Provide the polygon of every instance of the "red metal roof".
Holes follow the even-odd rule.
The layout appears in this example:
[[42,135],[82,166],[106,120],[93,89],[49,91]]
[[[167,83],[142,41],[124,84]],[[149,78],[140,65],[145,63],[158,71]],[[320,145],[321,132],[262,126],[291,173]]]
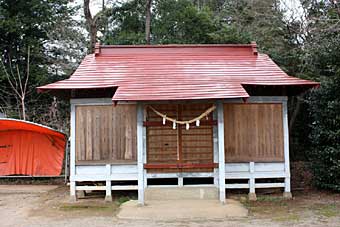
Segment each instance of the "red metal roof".
[[289,76],[274,63],[267,55],[258,53],[255,44],[247,45],[184,45],[130,46],[97,46],[95,54],[88,55],[69,79],[43,86],[38,88],[39,92],[58,89],[82,89],[118,87],[112,99],[117,101],[177,100],[198,99],[219,99],[223,98],[250,97],[242,85],[277,85],[294,86],[301,85],[310,87],[317,86],[318,83]]

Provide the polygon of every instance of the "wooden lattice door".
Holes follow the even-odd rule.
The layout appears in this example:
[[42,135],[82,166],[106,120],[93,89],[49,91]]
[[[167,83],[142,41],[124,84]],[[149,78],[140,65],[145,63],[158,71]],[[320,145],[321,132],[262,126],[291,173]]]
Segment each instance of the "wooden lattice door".
[[[170,121],[163,125],[162,119],[149,108],[146,109],[147,115],[145,125],[147,128],[146,132],[147,146],[147,166],[148,172],[208,172],[212,171],[215,165],[213,162],[213,125],[217,122],[212,119],[212,114],[208,115],[207,119],[202,119],[199,127],[192,123],[189,129],[187,130],[185,125],[176,125],[176,129],[173,129],[173,125]],[[152,105],[152,107],[172,118],[179,120],[187,120],[192,119],[198,116],[208,108],[212,106],[212,104],[162,104],[160,105]]]

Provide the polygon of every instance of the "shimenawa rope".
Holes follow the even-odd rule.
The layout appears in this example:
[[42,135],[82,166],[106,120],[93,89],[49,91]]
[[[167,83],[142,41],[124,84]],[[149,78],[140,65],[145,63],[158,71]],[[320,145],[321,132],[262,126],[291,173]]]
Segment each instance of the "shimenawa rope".
[[186,125],[186,129],[188,130],[190,126],[191,123],[196,122],[196,126],[199,126],[200,124],[200,120],[205,117],[207,116],[216,109],[216,106],[214,104],[213,106],[207,109],[207,110],[197,117],[194,118],[190,120],[182,121],[171,118],[162,113],[161,113],[151,106],[148,106],[151,110],[159,116],[163,118],[163,125],[165,125],[166,121],[167,120],[171,122],[173,122],[173,129],[176,129],[176,124]]

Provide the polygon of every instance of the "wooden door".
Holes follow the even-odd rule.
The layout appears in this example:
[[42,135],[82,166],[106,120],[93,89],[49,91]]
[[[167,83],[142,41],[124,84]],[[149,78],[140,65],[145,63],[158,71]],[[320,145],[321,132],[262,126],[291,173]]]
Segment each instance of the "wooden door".
[[[162,119],[149,108],[147,108],[147,117],[146,121],[147,133],[147,165],[160,168],[152,168],[148,169],[148,172],[209,172],[213,170],[211,166],[213,163],[213,125],[215,122],[212,118],[212,114],[208,115],[208,119],[202,119],[200,126],[197,126],[193,123],[187,131],[185,125],[177,125],[175,130],[171,122],[167,122],[163,126]],[[152,105],[156,110],[172,118],[180,120],[188,120],[197,117],[207,109],[213,105],[211,104],[163,104],[159,105]]]

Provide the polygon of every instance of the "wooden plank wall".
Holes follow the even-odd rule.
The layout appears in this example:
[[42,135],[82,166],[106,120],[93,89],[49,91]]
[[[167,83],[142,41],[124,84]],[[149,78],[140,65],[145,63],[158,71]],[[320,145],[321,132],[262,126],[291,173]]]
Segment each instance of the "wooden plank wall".
[[284,161],[283,125],[282,114],[282,104],[256,104],[252,103],[246,104],[233,104],[224,104],[224,123],[225,145],[225,162],[267,162]]
[[[184,125],[182,126],[178,125],[175,131],[171,125],[153,126],[147,126],[147,164],[165,164],[188,163],[213,163],[213,126],[207,125],[196,127],[195,124],[191,124],[189,130],[186,130]],[[211,104],[160,104],[158,105],[151,105],[160,112],[167,114],[167,116],[177,119],[187,120],[198,116],[207,109],[213,105]],[[194,168],[192,169],[151,169],[147,172],[203,172],[212,171],[212,169],[200,169]],[[162,122],[162,118],[155,114],[151,109],[147,109],[147,121],[154,122]],[[211,120],[212,115],[210,115],[210,120]]]
[[108,162],[123,161],[136,161],[136,105],[128,105],[123,104],[115,106],[107,105],[76,106],[76,162],[87,161],[104,161]]

